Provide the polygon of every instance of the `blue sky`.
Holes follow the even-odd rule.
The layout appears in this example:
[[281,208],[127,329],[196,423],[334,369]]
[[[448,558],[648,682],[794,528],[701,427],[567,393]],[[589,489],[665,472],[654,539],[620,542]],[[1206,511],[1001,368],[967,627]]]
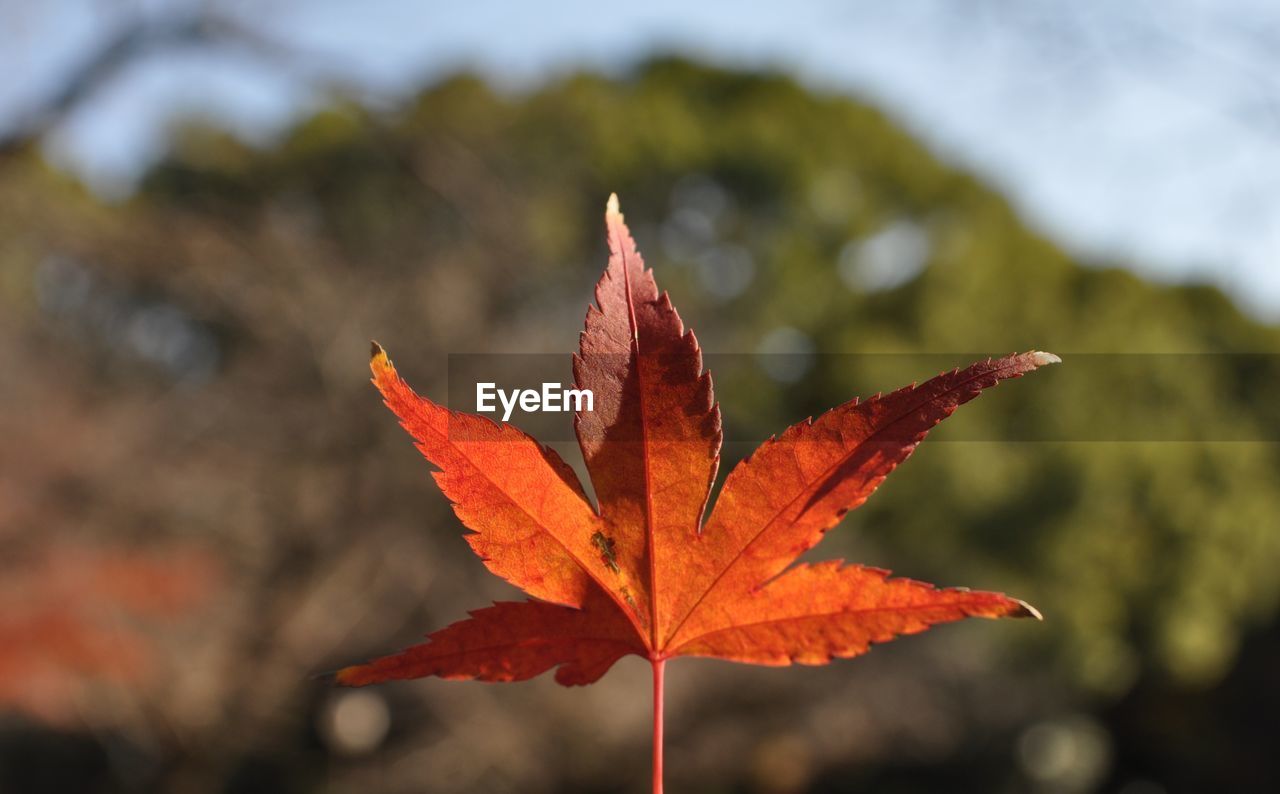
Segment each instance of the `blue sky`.
[[[1047,1],[947,0],[742,2],[651,0],[645,3],[364,0],[206,0],[203,4],[230,15],[301,55],[297,72],[234,49],[188,47],[157,52],[134,63],[56,130],[46,147],[56,162],[83,175],[106,194],[119,193],[162,146],[174,116],[198,112],[254,139],[265,139],[321,100],[308,76],[343,80],[375,101],[393,102],[433,78],[464,67],[477,69],[515,91],[582,65],[617,72],[654,51],[686,53],[729,65],[781,67],[817,88],[864,97],[886,109],[942,155],[977,172],[1006,193],[1032,222],[1078,253],[1127,259],[1143,274],[1166,280],[1206,280],[1220,284],[1258,315],[1280,321],[1280,12],[1271,0]],[[165,19],[199,0],[0,0],[0,65],[21,79],[0,82],[0,129],[49,92],[69,69],[129,18]]]

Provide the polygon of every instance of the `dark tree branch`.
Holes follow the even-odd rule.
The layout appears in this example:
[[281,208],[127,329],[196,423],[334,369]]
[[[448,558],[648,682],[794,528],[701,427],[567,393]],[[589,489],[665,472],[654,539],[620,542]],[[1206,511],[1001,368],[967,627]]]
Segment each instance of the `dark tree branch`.
[[57,127],[87,100],[107,86],[132,64],[165,49],[210,46],[239,50],[248,55],[289,71],[301,80],[335,95],[362,93],[356,87],[325,69],[312,66],[324,60],[263,34],[229,15],[206,10],[159,22],[145,19],[127,27],[105,43],[69,74],[60,89],[47,96],[7,130],[0,130],[0,162],[33,144]]

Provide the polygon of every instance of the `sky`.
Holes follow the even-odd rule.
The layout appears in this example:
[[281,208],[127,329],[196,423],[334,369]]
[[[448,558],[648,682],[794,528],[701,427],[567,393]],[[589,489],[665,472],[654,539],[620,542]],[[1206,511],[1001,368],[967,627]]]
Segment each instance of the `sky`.
[[1005,193],[1034,225],[1085,258],[1120,259],[1146,276],[1169,281],[1208,281],[1222,286],[1257,316],[1280,322],[1280,11],[1271,0],[1077,0],[1070,2],[987,0],[792,0],[786,3],[650,0],[644,3],[361,0],[0,0],[0,68],[20,79],[0,81],[0,132],[25,116],[79,63],[132,19],[160,24],[202,4],[292,53],[287,65],[242,46],[183,45],[141,56],[99,89],[49,136],[46,148],[54,162],[81,175],[106,196],[123,195],[142,168],[159,154],[175,117],[194,114],[213,119],[250,139],[263,141],[324,100],[316,85],[339,81],[373,102],[391,106],[429,81],[464,68],[480,71],[510,91],[522,91],[582,66],[618,74],[653,52],[685,54],[732,66],[782,68],[818,90],[854,95],[882,107],[946,159],[975,172]]

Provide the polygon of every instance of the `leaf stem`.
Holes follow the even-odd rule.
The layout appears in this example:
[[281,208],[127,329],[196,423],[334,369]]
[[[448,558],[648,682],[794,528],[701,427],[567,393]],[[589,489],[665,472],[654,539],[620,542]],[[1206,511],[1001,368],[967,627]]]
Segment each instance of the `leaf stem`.
[[663,794],[663,723],[664,683],[665,659],[655,659],[651,661],[653,672],[653,794]]

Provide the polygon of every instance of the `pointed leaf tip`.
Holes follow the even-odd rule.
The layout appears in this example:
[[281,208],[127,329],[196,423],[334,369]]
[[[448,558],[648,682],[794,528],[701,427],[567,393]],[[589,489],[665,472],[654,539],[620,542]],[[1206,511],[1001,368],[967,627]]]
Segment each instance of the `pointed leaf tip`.
[[1035,607],[1026,602],[1019,599],[1014,599],[1018,605],[1018,609],[1008,615],[1008,617],[1015,618],[1030,618],[1039,621],[1043,621],[1043,616]]
[[1038,367],[1061,363],[1061,358],[1055,354],[1049,352],[1039,351],[1032,351],[1031,355],[1034,363]]
[[616,193],[611,193],[607,202],[606,209],[607,215],[614,216],[621,216],[618,198]]
[[317,680],[324,681],[331,686],[364,686],[378,683],[378,679],[369,676],[366,670],[362,670],[360,665],[345,666],[317,677]]
[[338,675],[344,667],[340,669],[323,671],[314,673],[308,676],[308,680],[333,685],[338,685]]
[[375,341],[371,341],[371,349],[370,368],[374,376],[374,382],[377,383],[379,378],[384,377],[389,372],[394,373],[394,368],[389,359],[384,349]]

